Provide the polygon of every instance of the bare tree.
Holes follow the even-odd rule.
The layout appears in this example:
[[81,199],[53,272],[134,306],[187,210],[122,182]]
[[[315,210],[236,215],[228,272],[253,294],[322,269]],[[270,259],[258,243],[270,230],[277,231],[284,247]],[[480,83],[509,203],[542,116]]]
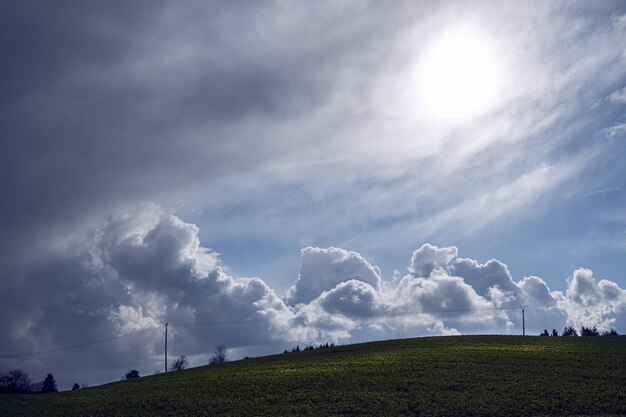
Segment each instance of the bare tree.
[[172,361],[169,367],[170,371],[177,371],[186,369],[189,365],[188,360],[185,355],[181,355],[181,356]]
[[28,375],[23,371],[19,369],[13,369],[0,375],[0,393],[27,393],[32,392],[32,386],[31,381]]
[[216,348],[214,352],[209,361],[209,364],[216,364],[223,363],[227,361],[227,351],[225,346],[221,344],[216,347]]

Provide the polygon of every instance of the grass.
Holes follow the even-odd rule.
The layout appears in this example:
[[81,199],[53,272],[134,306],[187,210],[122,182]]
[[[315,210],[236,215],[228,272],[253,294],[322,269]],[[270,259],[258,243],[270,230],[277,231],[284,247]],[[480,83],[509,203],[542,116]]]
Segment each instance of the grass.
[[626,337],[527,337],[505,336],[458,336],[393,340],[290,353],[232,362],[113,383],[97,387],[53,394],[20,396],[8,395],[0,396],[0,416],[30,416],[39,415],[62,416],[126,416],[179,415],[202,416],[225,415],[408,415],[431,416],[471,415],[494,416],[578,415],[626,415]]

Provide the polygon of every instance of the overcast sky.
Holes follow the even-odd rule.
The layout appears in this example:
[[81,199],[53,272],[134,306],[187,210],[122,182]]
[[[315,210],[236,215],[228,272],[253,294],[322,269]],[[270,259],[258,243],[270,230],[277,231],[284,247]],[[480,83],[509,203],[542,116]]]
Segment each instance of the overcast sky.
[[341,343],[397,337],[475,333],[521,334],[521,305],[526,305],[527,333],[573,325],[626,331],[626,10],[624,1],[425,2],[309,2],[9,1],[0,1],[0,185],[1,189],[0,312],[5,327],[0,334],[0,371],[22,367],[37,381],[52,371],[63,390],[74,382],[95,384],[118,379],[131,367],[146,375],[163,368],[163,324],[170,322],[170,355],[188,355],[193,365],[204,364],[217,343],[225,343],[232,358],[281,352],[285,347],[330,341]]

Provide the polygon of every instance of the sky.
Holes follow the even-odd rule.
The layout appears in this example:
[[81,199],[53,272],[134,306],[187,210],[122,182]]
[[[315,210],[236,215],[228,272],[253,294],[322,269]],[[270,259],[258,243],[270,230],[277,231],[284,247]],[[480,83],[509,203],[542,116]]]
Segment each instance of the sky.
[[169,323],[169,356],[187,355],[193,366],[205,364],[216,345],[225,344],[232,359],[281,352],[296,345],[331,342],[340,344],[403,337],[467,334],[522,334],[520,306],[524,306],[527,335],[571,325],[626,332],[626,84],[626,4],[622,1],[452,1],[240,2],[168,1],[59,2],[6,0],[0,3],[0,240],[0,312],[5,327],[0,336],[0,372],[21,367],[36,381],[52,371],[62,390],[76,382],[92,385],[117,380],[130,368],[146,376],[163,369],[164,324]]

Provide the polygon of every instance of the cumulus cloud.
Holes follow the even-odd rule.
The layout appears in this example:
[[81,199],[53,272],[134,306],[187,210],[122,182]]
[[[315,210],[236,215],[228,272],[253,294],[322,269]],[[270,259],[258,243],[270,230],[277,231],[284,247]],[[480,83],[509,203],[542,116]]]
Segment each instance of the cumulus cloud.
[[[214,345],[222,342],[242,355],[275,352],[293,344],[332,341],[341,343],[396,337],[473,333],[519,333],[520,327],[519,306],[526,305],[527,333],[537,333],[544,328],[561,328],[566,324],[595,326],[602,330],[612,327],[624,333],[624,324],[620,316],[626,308],[626,291],[613,281],[596,281],[590,269],[579,269],[570,277],[566,292],[551,291],[541,278],[532,275],[515,282],[506,264],[494,259],[481,263],[473,259],[457,258],[458,248],[424,244],[412,254],[406,275],[390,281],[382,281],[381,271],[358,253],[335,247],[302,249],[300,275],[283,299],[261,278],[236,278],[227,273],[219,255],[201,245],[196,226],[150,205],[134,211],[115,215],[89,237],[62,252],[53,254],[22,281],[12,281],[0,295],[9,325],[2,337],[3,353],[24,353],[105,340],[92,346],[44,353],[34,356],[0,357],[0,364],[5,368],[19,366],[36,373],[47,372],[53,362],[59,379],[86,377],[85,382],[99,382],[115,379],[127,367],[159,369],[162,359],[163,325],[170,322],[170,354],[187,354],[197,364],[203,363]],[[50,280],[48,276],[63,276],[64,280]],[[86,366],[91,376],[82,375]]]
[[324,291],[332,289],[342,282],[354,279],[367,283],[376,289],[380,289],[381,283],[380,269],[368,263],[360,254],[338,248],[317,248],[307,247],[301,251],[302,262],[299,277],[296,285],[290,288],[285,298],[287,303],[291,305],[310,302]]
[[[44,347],[63,347],[90,341],[123,337],[119,340],[96,346],[96,350],[77,349],[77,356],[64,351],[38,356],[33,360],[18,358],[18,364],[25,360],[33,367],[54,361],[65,372],[75,372],[87,363],[93,363],[97,373],[114,367],[139,366],[152,363],[158,369],[158,361],[162,348],[162,327],[166,321],[171,323],[172,340],[171,351],[194,355],[208,354],[212,346],[222,342],[231,347],[273,343],[278,332],[270,332],[270,328],[277,328],[280,316],[289,312],[282,300],[260,278],[235,279],[221,269],[217,255],[199,244],[197,227],[154,208],[115,216],[93,235],[92,239],[79,242],[71,251],[55,255],[24,281],[2,294],[5,310],[15,313],[15,319],[9,325],[9,338],[3,344],[3,353],[26,353],[40,350]],[[48,280],[44,274],[63,276],[62,280]]]
[[431,271],[437,268],[445,268],[450,261],[456,257],[458,253],[458,249],[454,247],[439,248],[429,244],[424,244],[417,250],[413,254],[411,258],[411,266],[409,267],[409,271],[417,276],[421,276],[426,277],[430,275]]
[[617,283],[603,279],[597,283],[591,270],[584,268],[578,268],[569,279],[565,294],[557,293],[557,299],[559,306],[566,314],[568,323],[576,327],[585,326],[595,326],[601,329],[624,326],[618,319],[619,315],[626,311],[626,290],[620,288]]

